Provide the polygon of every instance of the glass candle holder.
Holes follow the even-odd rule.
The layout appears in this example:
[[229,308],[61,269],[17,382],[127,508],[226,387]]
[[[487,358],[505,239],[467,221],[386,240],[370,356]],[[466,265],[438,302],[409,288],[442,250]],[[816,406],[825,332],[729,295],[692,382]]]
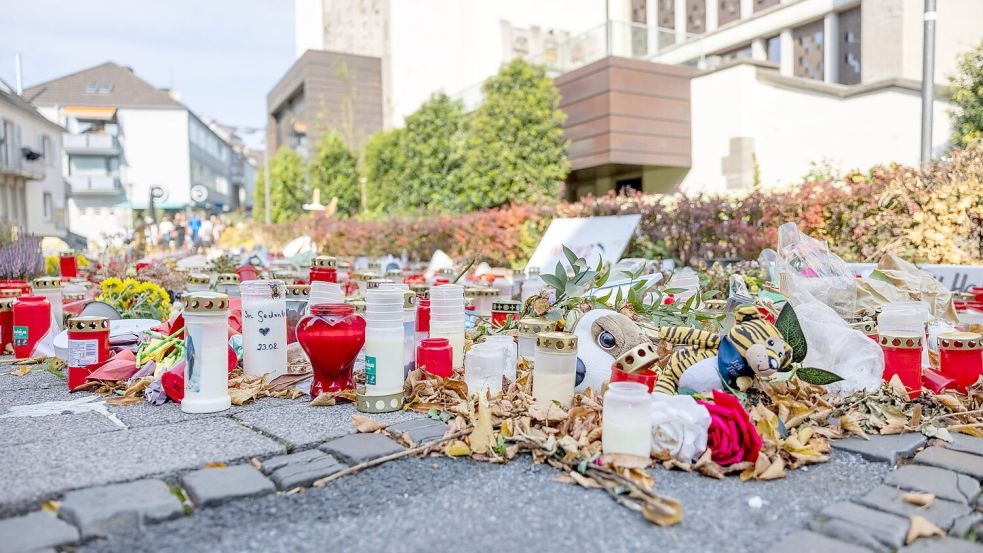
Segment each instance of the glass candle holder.
[[645,385],[637,382],[611,382],[603,398],[602,425],[602,449],[604,454],[613,454],[617,453],[634,455],[648,459],[651,453],[652,428],[650,411],[651,407],[651,396]]
[[13,308],[14,298],[0,298],[0,355],[4,355],[9,345],[12,349],[13,322]]
[[424,368],[426,372],[445,378],[450,378],[453,374],[452,362],[453,360],[453,351],[449,341],[445,338],[426,338],[421,340],[417,348],[416,359],[417,365]]
[[13,324],[12,341],[16,358],[20,359],[33,357],[39,345],[46,341],[52,340],[55,333],[53,327],[53,318],[51,312],[51,305],[44,296],[21,296],[14,301],[12,318]]
[[464,287],[459,285],[447,284],[432,288],[430,292],[430,312],[429,333],[430,337],[439,337],[448,339],[453,349],[453,362],[454,368],[463,368],[465,339]]
[[369,404],[371,412],[380,412],[376,407],[381,400],[381,412],[396,410],[402,407],[402,395],[404,379],[403,292],[398,289],[373,289],[366,292],[366,319],[365,364],[366,386],[356,406],[360,409]]
[[55,328],[60,331],[64,328],[64,316],[62,290],[62,286],[60,278],[56,277],[41,277],[33,280],[32,287],[34,295],[45,297],[48,301],[51,307],[51,313]]
[[885,366],[883,375],[884,381],[890,381],[896,374],[908,392],[909,398],[913,399],[921,395],[923,334],[914,333],[892,332],[879,334],[879,342],[885,355]]
[[318,255],[311,263],[311,271],[310,278],[311,282],[338,282],[338,259],[327,255]]
[[497,299],[492,302],[491,325],[493,329],[498,329],[503,327],[514,321],[517,321],[520,314],[522,305],[519,301],[508,299]]
[[644,385],[650,394],[654,390],[658,377],[658,369],[657,365],[658,359],[657,349],[655,345],[650,343],[643,343],[625,352],[615,360],[612,366],[610,382],[632,382]]
[[512,300],[512,283],[510,278],[504,275],[497,275],[494,279],[491,286],[497,290],[497,299]]
[[540,333],[554,330],[554,324],[545,319],[537,318],[527,318],[519,320],[518,327],[518,353],[520,357],[529,360],[533,360],[535,352],[536,340],[536,336]]
[[498,295],[498,290],[490,287],[474,287],[466,290],[465,295],[473,299],[476,315],[483,318],[490,318],[492,314],[492,305],[495,299]]
[[78,276],[78,272],[77,253],[74,251],[67,251],[60,253],[59,258],[60,275],[64,278],[74,278]]
[[223,273],[217,275],[215,288],[216,292],[232,297],[238,297],[240,294],[239,286],[240,282],[240,278],[238,274],[232,273]]
[[546,285],[540,276],[540,270],[536,267],[530,267],[527,271],[527,278],[522,282],[521,300],[523,305],[527,299],[540,293]]
[[336,304],[319,304],[311,307],[311,314],[302,318],[297,326],[298,341],[310,360],[313,372],[313,376],[310,394],[313,399],[325,392],[331,393],[354,389],[353,370],[356,358],[365,343],[366,335],[366,324],[364,318],[357,314],[353,305],[342,303]]
[[976,383],[983,374],[983,338],[979,333],[961,332],[949,332],[938,335],[940,372],[955,381],[956,389],[961,392],[965,392],[966,388]]
[[[297,326],[300,321],[307,313],[311,289],[311,285],[300,285],[292,284],[286,286],[286,335],[288,345],[297,341]],[[342,303],[340,300],[334,303]]]
[[577,336],[573,334],[564,332],[544,332],[537,335],[533,371],[533,395],[537,401],[545,403],[555,401],[566,408],[570,406],[574,393],[576,376],[577,356]]
[[429,299],[421,299],[423,298],[417,300],[417,308],[415,328],[416,340],[417,344],[421,343],[423,339],[429,337],[430,315],[430,303]]
[[514,269],[512,273],[512,288],[510,298],[521,298],[522,285],[525,279],[525,272],[519,269]]
[[194,293],[208,291],[210,288],[210,279],[209,275],[202,273],[190,273],[187,277],[187,283],[185,289],[185,293]]
[[378,278],[377,274],[371,271],[359,271],[352,274],[352,280],[356,281],[358,288],[358,295],[362,296],[364,297],[367,290],[369,281]]
[[404,348],[403,360],[404,362],[404,377],[408,376],[409,372],[415,369],[416,365],[416,346],[417,342],[416,325],[416,317],[417,313],[416,306],[417,301],[414,293],[407,288],[402,290],[403,296],[403,326]]
[[517,361],[517,345],[515,337],[505,334],[491,334],[485,336],[484,343],[495,345],[503,349],[505,366],[504,373],[505,378],[512,382],[516,381]]
[[228,329],[229,301],[228,296],[214,292],[201,292],[185,296],[184,301],[185,339],[185,392],[181,404],[182,411],[189,413],[209,413],[223,411],[232,406],[228,391]]
[[465,359],[464,381],[468,387],[468,395],[488,393],[493,396],[501,392],[502,388],[502,379],[505,374],[505,366],[506,360],[504,348],[496,344],[484,342],[473,345],[467,353]]
[[256,376],[265,375],[267,382],[287,372],[287,351],[286,288],[281,280],[254,280],[241,283],[239,288],[241,296],[242,316],[243,374]]
[[86,383],[86,378],[101,364],[108,360],[110,353],[110,326],[109,319],[104,317],[85,316],[70,318],[67,325],[68,348],[67,371],[67,382],[69,390],[73,390]]

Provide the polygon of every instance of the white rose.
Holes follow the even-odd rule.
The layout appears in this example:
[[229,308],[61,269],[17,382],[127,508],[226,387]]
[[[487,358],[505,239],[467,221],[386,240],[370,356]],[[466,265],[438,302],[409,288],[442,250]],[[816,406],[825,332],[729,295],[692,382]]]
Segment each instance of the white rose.
[[652,432],[652,455],[658,455],[666,451],[676,460],[683,463],[691,463],[706,451],[708,428],[711,422],[711,418],[706,408],[695,401],[691,396],[685,395],[671,396],[656,392],[652,394],[651,412]]

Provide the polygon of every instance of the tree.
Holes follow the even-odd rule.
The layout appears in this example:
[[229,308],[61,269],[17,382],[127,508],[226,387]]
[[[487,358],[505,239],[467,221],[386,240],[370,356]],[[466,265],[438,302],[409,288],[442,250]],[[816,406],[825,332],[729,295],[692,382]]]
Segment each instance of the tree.
[[364,163],[367,182],[368,210],[377,213],[390,213],[394,211],[394,205],[400,198],[400,144],[406,131],[403,127],[391,130],[379,132],[371,136],[365,145],[364,156]]
[[322,197],[322,202],[326,203],[333,198],[337,198],[337,212],[346,215],[353,215],[357,213],[361,204],[361,193],[358,180],[357,158],[337,132],[331,131],[321,136],[316,153],[310,167],[310,175],[311,189],[320,189]]
[[[270,178],[272,185],[270,190],[271,204],[271,218],[274,223],[293,220],[303,213],[302,205],[305,201],[304,187],[305,173],[304,161],[299,154],[285,147],[281,147],[270,160]],[[254,202],[253,219],[265,222],[265,180],[264,171],[261,167],[254,192]]]
[[559,93],[543,67],[516,58],[483,84],[484,101],[473,116],[462,168],[456,175],[455,187],[461,194],[465,209],[477,209],[498,206],[513,202],[528,202],[557,197],[560,185],[569,172],[569,163],[566,157],[562,126],[566,116],[558,107],[560,99]]
[[952,91],[951,101],[955,107],[951,114],[953,132],[951,140],[955,146],[965,147],[975,140],[983,138],[983,41],[977,47],[959,56],[958,61],[958,73],[950,78],[950,84]]

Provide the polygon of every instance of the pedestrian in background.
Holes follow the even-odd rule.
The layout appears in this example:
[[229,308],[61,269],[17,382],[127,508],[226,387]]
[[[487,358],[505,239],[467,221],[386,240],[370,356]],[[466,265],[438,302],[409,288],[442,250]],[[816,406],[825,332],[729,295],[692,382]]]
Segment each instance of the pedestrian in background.
[[160,239],[160,242],[165,250],[170,251],[173,243],[172,237],[175,227],[170,216],[164,215],[158,226],[158,231]]

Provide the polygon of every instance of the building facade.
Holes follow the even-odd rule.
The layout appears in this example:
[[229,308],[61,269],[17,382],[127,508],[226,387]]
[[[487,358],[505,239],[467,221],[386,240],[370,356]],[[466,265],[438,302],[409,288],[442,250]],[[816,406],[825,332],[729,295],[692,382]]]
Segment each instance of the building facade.
[[222,211],[232,205],[232,148],[195,114],[174,98],[170,91],[157,88],[137,76],[130,68],[109,62],[27,88],[25,95],[47,118],[65,128],[65,179],[68,184],[70,230],[99,245],[115,237],[125,236],[132,231],[135,211],[149,209],[152,192],[154,208],[169,210],[196,208]]
[[0,225],[16,227],[19,231],[40,236],[67,237],[66,197],[65,182],[62,176],[62,135],[64,129],[48,120],[30,104],[0,80]]
[[[317,48],[379,58],[385,126],[397,126],[437,89],[452,94],[472,109],[481,102],[480,83],[517,55],[547,65],[561,93],[572,169],[567,188],[569,198],[627,188],[656,192],[725,192],[799,183],[815,163],[842,171],[895,161],[913,166],[919,163],[921,106],[920,102],[923,2],[918,0],[503,0],[296,0],[296,45],[299,52]],[[983,40],[983,1],[947,0],[938,3],[934,81],[939,91],[934,105],[933,152],[945,152],[950,131],[944,85],[956,66],[956,57]]]

